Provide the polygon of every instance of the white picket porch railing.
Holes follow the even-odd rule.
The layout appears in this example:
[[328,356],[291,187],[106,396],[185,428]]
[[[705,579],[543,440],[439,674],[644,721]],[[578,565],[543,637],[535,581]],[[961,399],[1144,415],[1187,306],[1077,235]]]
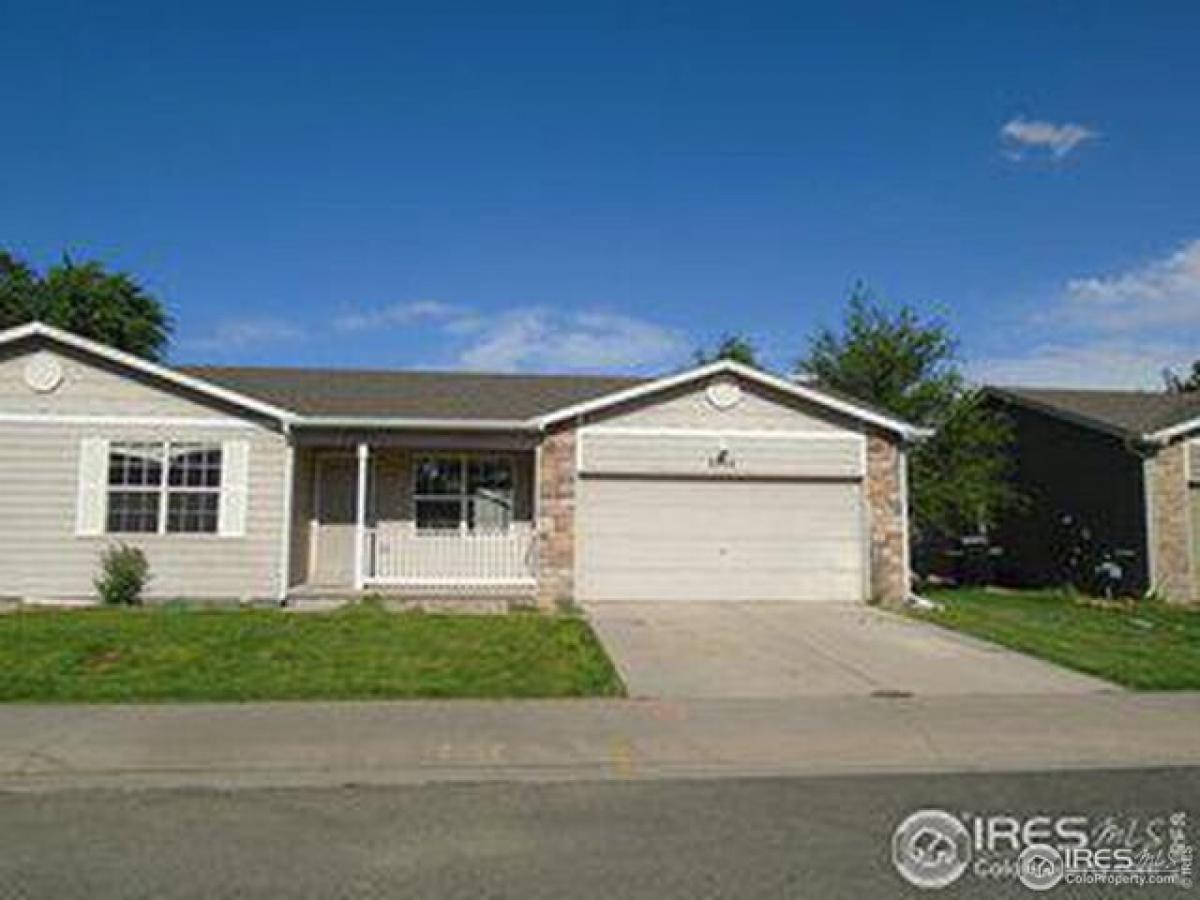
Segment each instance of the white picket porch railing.
[[530,523],[513,523],[505,530],[418,530],[410,523],[366,529],[366,584],[381,586],[441,587],[452,586],[493,586],[514,587],[531,586],[535,583],[534,530]]

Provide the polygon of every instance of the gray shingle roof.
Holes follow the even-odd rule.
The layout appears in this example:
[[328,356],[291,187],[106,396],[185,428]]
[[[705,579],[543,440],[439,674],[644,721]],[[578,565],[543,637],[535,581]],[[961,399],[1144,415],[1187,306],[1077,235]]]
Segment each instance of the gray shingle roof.
[[649,381],[641,378],[480,373],[467,372],[327,369],[254,367],[183,366],[181,372],[305,416],[498,420],[531,418]]
[[1200,394],[1171,394],[1163,392],[1002,387],[988,387],[990,393],[1082,424],[1127,436],[1142,436],[1200,417]]

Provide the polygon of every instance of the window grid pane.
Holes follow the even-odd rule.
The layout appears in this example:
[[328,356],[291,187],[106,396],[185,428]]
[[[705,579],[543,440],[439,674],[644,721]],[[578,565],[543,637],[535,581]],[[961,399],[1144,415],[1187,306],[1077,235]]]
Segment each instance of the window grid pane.
[[452,457],[423,457],[416,460],[416,494],[421,495],[448,496],[460,496],[463,489],[463,467],[461,459]]
[[220,487],[221,467],[221,450],[219,445],[171,443],[168,481],[171,488],[184,488],[211,489]]
[[219,492],[171,492],[168,497],[167,531],[174,533],[214,533],[218,530],[219,508]]
[[160,443],[138,442],[117,442],[110,446],[108,484],[113,487],[147,487],[156,488],[161,484],[163,447]]
[[109,497],[107,517],[107,531],[111,533],[154,533],[158,531],[159,517],[159,491],[131,491],[119,490],[110,492]]
[[448,529],[457,530],[460,526],[463,516],[463,504],[460,499],[430,498],[418,498],[415,503],[416,523],[418,530]]

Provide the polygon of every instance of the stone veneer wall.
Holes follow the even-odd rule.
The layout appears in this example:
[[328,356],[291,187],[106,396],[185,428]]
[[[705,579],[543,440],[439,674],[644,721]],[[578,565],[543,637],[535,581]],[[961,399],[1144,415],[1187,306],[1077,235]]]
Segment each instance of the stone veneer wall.
[[568,427],[546,433],[541,445],[538,460],[537,535],[537,602],[539,607],[552,610],[571,603],[574,597],[575,567],[576,453],[576,431]]
[[1160,450],[1146,465],[1146,478],[1151,510],[1150,532],[1152,566],[1151,586],[1173,602],[1187,603],[1198,600],[1192,565],[1186,441],[1177,441]]
[[868,434],[866,491],[870,524],[870,578],[872,602],[892,605],[902,603],[908,595],[907,573],[908,567],[905,558],[904,520],[905,506],[901,473],[901,451],[898,442],[891,437],[872,432]]

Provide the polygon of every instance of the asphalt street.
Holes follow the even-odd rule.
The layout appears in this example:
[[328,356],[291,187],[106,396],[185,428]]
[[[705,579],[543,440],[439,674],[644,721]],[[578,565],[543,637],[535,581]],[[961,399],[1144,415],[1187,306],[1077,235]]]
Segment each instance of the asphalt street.
[[[1024,774],[950,774],[548,783],[481,783],[269,789],[74,790],[0,793],[0,894],[6,898],[88,898],[339,897],[634,898],[783,897],[852,898],[906,896],[1035,896],[1019,884],[981,880],[969,873],[947,890],[919,892],[899,880],[889,852],[894,827],[913,810],[934,807],[956,812],[1146,817],[1181,811],[1191,814],[1193,845],[1200,793],[1200,768]],[[1182,889],[1078,888],[1059,885],[1051,897],[1187,896]]]

